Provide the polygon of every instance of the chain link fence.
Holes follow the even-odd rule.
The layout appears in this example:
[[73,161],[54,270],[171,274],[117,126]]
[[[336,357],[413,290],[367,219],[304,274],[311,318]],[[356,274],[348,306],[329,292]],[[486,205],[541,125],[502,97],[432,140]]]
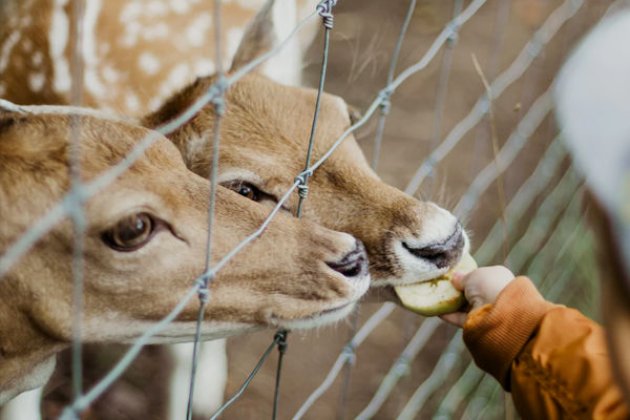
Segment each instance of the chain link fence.
[[[542,18],[522,43],[510,39],[509,18],[520,2],[509,0],[455,0],[448,2],[408,1],[386,67],[385,82],[362,90],[360,101],[366,104],[361,118],[343,133],[328,151],[311,163],[314,134],[318,122],[319,96],[324,89],[331,51],[345,41],[334,37],[336,0],[324,0],[290,35],[294,36],[311,19],[323,20],[323,47],[317,61],[318,96],[304,168],[261,226],[215,264],[210,264],[214,195],[210,203],[206,270],[191,282],[191,288],[169,315],[146,331],[102,380],[86,391],[82,383],[80,316],[75,317],[73,351],[73,401],[64,411],[62,419],[77,418],[123,374],[149,339],[174,320],[193,299],[199,299],[199,325],[209,298],[208,286],[228,261],[245,252],[249,244],[264,233],[266,227],[293,194],[300,194],[297,218],[308,191],[308,181],[349,135],[357,131],[375,169],[392,166],[383,161],[384,153],[399,146],[388,138],[388,118],[397,111],[395,93],[407,89],[410,81],[428,71],[435,93],[431,101],[431,129],[425,130],[423,144],[430,152],[419,154],[404,190],[411,195],[425,195],[431,198],[444,173],[454,167],[453,156],[474,168],[462,174],[449,198],[455,198],[454,213],[463,220],[483,218],[473,242],[474,254],[480,265],[502,262],[518,273],[529,275],[548,299],[575,306],[596,317],[594,245],[585,221],[582,181],[573,171],[553,121],[552,87],[554,66],[543,77],[535,73],[543,58],[575,43],[574,35],[591,27],[609,8],[627,7],[627,1],[589,3],[584,0],[536,0]],[[234,379],[239,372],[233,373],[226,402],[211,418],[258,418],[269,411],[272,418],[466,418],[511,418],[510,404],[497,383],[474,366],[463,345],[460,333],[434,319],[411,318],[388,302],[375,309],[368,307],[348,325],[350,338],[338,349],[328,344],[328,361],[319,361],[317,373],[296,379],[296,368],[282,368],[283,356],[300,359],[311,357],[287,331],[277,331],[269,345],[268,335],[259,361],[252,367],[237,357],[234,363],[251,372],[243,383]],[[83,282],[82,240],[85,230],[83,204],[128,169],[158,137],[150,136],[140,141],[126,159],[99,177],[86,183],[80,181],[78,159],[72,159],[72,188],[68,194],[0,257],[0,277],[4,276],[32,246],[64,218],[69,217],[75,226],[74,274],[76,314],[81,314]],[[217,82],[182,115],[157,129],[162,135],[174,131],[208,103],[214,105],[219,122],[215,123],[213,169],[210,179],[213,192],[216,188],[223,95],[233,84],[282,49],[284,43],[228,76],[219,66]],[[489,55],[484,71],[475,54],[467,54],[468,80],[477,80],[479,96],[458,109],[470,108],[462,117],[450,112],[450,98],[458,94],[453,88],[462,67],[457,53],[463,36],[482,38],[498,52],[507,45],[518,53]],[[450,18],[440,22],[436,13],[433,23],[441,27],[422,56],[407,65],[401,62],[410,60],[409,32],[426,17],[422,11],[448,8]],[[270,376],[276,392],[256,392],[257,397],[248,400],[247,386],[256,387],[255,374]],[[221,64],[221,0],[215,0],[216,61]],[[79,48],[76,44],[72,70],[76,80],[83,80]],[[400,338],[392,343],[382,343],[387,334],[377,332],[396,324]],[[387,345],[387,351],[369,351],[382,357],[376,361],[365,359],[362,348]],[[310,391],[303,398],[285,381],[298,380]],[[277,347],[280,355],[276,369],[263,365]],[[484,24],[474,21],[493,14],[492,29],[483,34]],[[197,363],[193,364],[189,395],[193,395]],[[72,101],[81,104],[81,90],[75,85]],[[366,382],[356,378],[365,368],[372,376]],[[22,108],[2,101],[0,105],[21,112]],[[510,169],[522,167],[518,177],[509,175]],[[326,347],[326,341],[316,338],[317,346]],[[73,24],[80,35],[80,17]],[[81,9],[82,1],[74,0],[76,11]],[[488,201],[496,209],[487,215]],[[475,25],[476,33],[466,31],[470,24]],[[334,70],[330,72],[331,79],[340,78]],[[247,408],[239,412],[241,398]],[[200,335],[197,328],[195,356]],[[191,418],[191,400],[186,418]],[[257,416],[249,410],[255,405]]]

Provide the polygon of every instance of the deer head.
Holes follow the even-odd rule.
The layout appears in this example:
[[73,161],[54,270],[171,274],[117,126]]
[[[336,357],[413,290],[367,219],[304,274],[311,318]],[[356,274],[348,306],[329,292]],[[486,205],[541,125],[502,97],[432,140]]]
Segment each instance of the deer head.
[[[87,342],[131,342],[150,325],[165,316],[182,298],[205,267],[209,182],[188,170],[171,142],[161,136],[128,171],[85,203],[86,229],[84,255],[85,284],[82,339]],[[368,286],[367,264],[362,245],[349,235],[330,230],[280,214],[263,235],[221,270],[210,286],[210,300],[205,313],[203,336],[207,339],[235,334],[261,327],[306,328],[337,320],[349,313]],[[65,108],[51,114],[53,108],[22,107],[29,112],[0,112],[0,206],[2,217],[0,228],[0,250],[1,254],[69,190],[67,152],[72,118],[79,122],[81,175],[84,182],[95,178],[125,157],[136,143],[150,133],[147,129]],[[35,366],[48,366],[52,354],[67,346],[73,336],[72,272],[73,224],[66,219],[39,241],[0,281],[0,402],[33,384],[20,385]],[[212,259],[214,263],[259,226],[268,212],[264,207],[225,188],[219,187]],[[194,299],[175,322],[155,337],[153,342],[173,342],[192,340],[198,303]]]
[[[310,191],[303,217],[332,229],[349,232],[364,242],[368,252],[373,286],[384,287],[409,283],[414,283],[440,276],[456,264],[468,245],[467,237],[458,220],[449,212],[430,202],[421,202],[382,182],[370,168],[354,138],[350,136],[316,172],[309,182]],[[271,206],[294,182],[294,176],[303,170],[316,94],[316,90],[280,85],[258,74],[249,74],[228,89],[225,96],[226,112],[222,120],[219,171],[222,185],[258,202]],[[188,167],[196,173],[206,177],[210,170],[212,152],[211,139],[216,118],[214,107],[209,104],[184,126],[168,136],[179,149]],[[325,93],[322,100],[319,122],[315,139],[314,160],[323,155],[351,123],[347,104],[339,97]],[[212,76],[198,80],[174,96],[158,111],[146,117],[142,123],[149,127],[154,127],[172,119],[189,106],[216,81]],[[287,213],[295,212],[297,205],[297,196],[284,207]],[[256,49],[251,46],[241,50],[255,55]],[[236,57],[235,63],[247,62],[248,58]]]

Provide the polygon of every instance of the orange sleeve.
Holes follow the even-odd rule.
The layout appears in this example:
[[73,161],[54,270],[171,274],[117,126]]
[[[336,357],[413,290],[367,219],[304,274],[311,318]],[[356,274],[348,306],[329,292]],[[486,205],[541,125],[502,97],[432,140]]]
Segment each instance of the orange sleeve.
[[505,288],[493,305],[488,305],[471,312],[464,326],[464,339],[476,362],[481,368],[495,377],[507,391],[511,391],[519,414],[524,418],[580,418],[623,419],[630,418],[630,413],[619,388],[614,382],[603,330],[600,326],[575,310],[545,301],[530,280],[524,277],[518,277]]

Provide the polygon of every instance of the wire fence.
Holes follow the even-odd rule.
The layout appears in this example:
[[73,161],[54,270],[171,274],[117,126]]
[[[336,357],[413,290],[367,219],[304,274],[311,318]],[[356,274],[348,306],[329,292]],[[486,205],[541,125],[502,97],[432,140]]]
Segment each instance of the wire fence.
[[[211,186],[205,271],[191,282],[191,287],[169,314],[146,331],[130,348],[111,371],[89,390],[83,390],[81,365],[81,319],[75,315],[73,349],[73,400],[63,413],[63,419],[76,419],[120,377],[151,338],[171,323],[195,297],[200,301],[186,418],[191,419],[201,322],[204,308],[211,298],[208,287],[221,269],[259,237],[295,192],[300,196],[296,217],[301,217],[302,206],[307,197],[309,179],[350,135],[365,125],[378,113],[371,167],[377,168],[384,145],[384,135],[393,93],[410,78],[425,69],[443,52],[436,98],[432,143],[435,147],[411,178],[404,192],[414,195],[472,130],[487,119],[494,103],[531,68],[536,59],[545,53],[545,48],[587,3],[583,0],[567,0],[550,13],[513,61],[493,79],[467,115],[440,141],[454,52],[460,31],[486,4],[488,0],[453,1],[453,16],[420,59],[395,75],[403,43],[416,7],[416,0],[411,0],[392,55],[385,85],[378,91],[360,119],[345,131],[322,156],[312,163],[313,144],[319,118],[319,99],[325,87],[335,0],[324,0],[278,46],[230,75],[226,75],[221,67],[221,0],[214,0],[217,81],[182,114],[157,129],[160,134],[170,134],[210,103],[215,107],[217,118],[214,128]],[[225,93],[231,86],[282,49],[307,23],[320,16],[325,32],[317,99],[304,167],[259,228],[214,264],[210,263],[220,147],[220,133]],[[566,296],[566,285],[576,271],[589,269],[585,262],[594,251],[584,220],[581,179],[568,167],[567,157],[558,134],[554,132],[536,167],[505,204],[502,220],[497,221],[477,247],[475,257],[481,265],[495,261],[506,241],[511,241],[510,252],[503,258],[513,271],[530,274],[547,298],[554,300],[562,296],[568,303],[574,296]],[[397,415],[402,419],[417,418],[430,399],[438,397],[434,418],[497,418],[505,415],[502,394],[499,385],[475,367],[467,355],[459,333],[451,336],[431,373],[417,386]],[[80,182],[81,171],[76,153],[71,154],[71,191],[0,257],[0,278],[4,276],[36,243],[64,218],[69,217],[73,223],[75,239],[73,266],[75,314],[82,314],[83,268],[84,204],[127,170],[157,139],[158,135],[149,135],[137,144],[125,159],[100,176],[88,182]],[[524,114],[494,157],[469,184],[455,207],[455,213],[464,219],[474,213],[483,196],[523,152],[552,112],[550,84]],[[360,420],[376,417],[442,324],[438,319],[426,319],[419,327],[387,371],[372,397],[356,415]],[[356,351],[395,310],[394,304],[386,303],[354,332],[321,382],[295,412],[293,419],[303,418],[334,384],[346,365],[361,369],[356,363]],[[275,348],[280,350],[273,401],[273,419],[278,416],[280,380],[282,376],[282,357],[287,347],[287,331],[278,331],[247,379],[237,391],[211,418],[217,418],[239,399]],[[80,35],[73,48],[73,80],[82,80]],[[81,34],[82,0],[73,0],[76,12],[75,32]],[[82,104],[80,83],[73,83],[72,104]],[[18,112],[33,112],[32,108],[13,105],[2,101],[0,105]],[[341,393],[351,392],[348,368]],[[505,15],[509,1],[501,1],[500,14]],[[75,148],[80,135],[80,125],[73,132]],[[628,2],[617,1],[612,8]]]

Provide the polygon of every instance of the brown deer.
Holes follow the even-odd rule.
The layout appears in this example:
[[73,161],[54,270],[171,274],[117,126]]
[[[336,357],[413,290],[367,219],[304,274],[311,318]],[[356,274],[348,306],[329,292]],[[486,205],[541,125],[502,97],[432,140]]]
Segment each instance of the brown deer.
[[[175,307],[205,268],[209,182],[188,170],[171,142],[161,137],[124,174],[85,203],[87,222],[84,258],[85,274],[82,340],[86,342],[131,342]],[[224,267],[210,285],[210,298],[202,328],[203,339],[220,338],[265,327],[309,328],[338,320],[348,314],[370,285],[363,245],[348,234],[333,231],[281,214],[260,238],[249,245],[246,253]],[[2,219],[0,226],[0,256],[40,217],[69,191],[68,151],[72,118],[79,122],[81,178],[89,182],[121,160],[150,131],[124,122],[61,107],[22,107],[19,112],[0,110],[0,204]],[[45,383],[55,364],[55,354],[68,346],[72,339],[73,310],[71,265],[73,244],[72,223],[66,219],[35,244],[0,281],[0,405],[21,392]],[[218,188],[212,260],[216,261],[259,226],[268,213],[265,208],[224,188]],[[193,299],[175,321],[151,340],[155,343],[171,343],[192,340],[198,304]]]
[[[369,167],[354,138],[350,136],[309,181],[311,191],[305,207],[305,218],[334,229],[353,233],[365,243],[370,257],[370,270],[377,299],[394,299],[391,285],[417,282],[439,276],[455,264],[468,244],[464,231],[452,214],[432,203],[419,201],[382,182]],[[269,206],[294,182],[295,175],[302,172],[316,91],[274,83],[265,76],[274,76],[272,69],[293,69],[292,74],[299,74],[301,62],[295,59],[287,62],[273,62],[235,84],[226,92],[226,112],[222,126],[219,172],[222,185]],[[188,167],[200,175],[208,176],[211,160],[211,135],[215,121],[213,106],[207,106],[186,125],[169,136],[181,152]],[[279,25],[283,2],[270,0],[249,27],[233,59],[232,72],[276,44],[285,22]],[[326,94],[323,99],[320,122],[315,141],[315,158],[319,157],[350,124],[348,107],[341,98]],[[142,118],[142,123],[149,127],[155,127],[177,115],[213,83],[214,77],[208,75],[184,87],[187,77],[181,77],[179,91],[154,112]],[[5,79],[23,78],[21,90],[8,98],[26,103],[41,103],[51,100],[67,103],[67,96],[57,95],[52,100],[45,90],[35,91],[13,67],[13,59],[5,71],[9,74]],[[163,98],[158,82],[150,83],[140,80],[130,84],[120,78],[107,86],[113,90],[140,89],[150,98]],[[91,95],[88,104],[101,108],[126,110],[122,104],[113,105],[104,97]],[[30,37],[32,52],[38,50],[52,63],[56,62],[47,44],[38,45],[36,38]],[[99,15],[99,27],[113,24],[119,12]],[[136,116],[157,106],[148,99],[131,113]],[[179,50],[187,52],[189,61],[199,56],[185,41]],[[297,198],[293,198],[285,207],[287,214],[295,211]],[[299,78],[283,78],[276,75],[275,80],[293,82]],[[132,57],[139,57],[143,51],[136,46]],[[175,16],[154,21],[176,22]],[[127,60],[129,67],[135,72],[135,61]],[[212,36],[205,40],[211,51]],[[182,415],[179,407],[175,414]],[[85,88],[90,88],[86,79]]]

